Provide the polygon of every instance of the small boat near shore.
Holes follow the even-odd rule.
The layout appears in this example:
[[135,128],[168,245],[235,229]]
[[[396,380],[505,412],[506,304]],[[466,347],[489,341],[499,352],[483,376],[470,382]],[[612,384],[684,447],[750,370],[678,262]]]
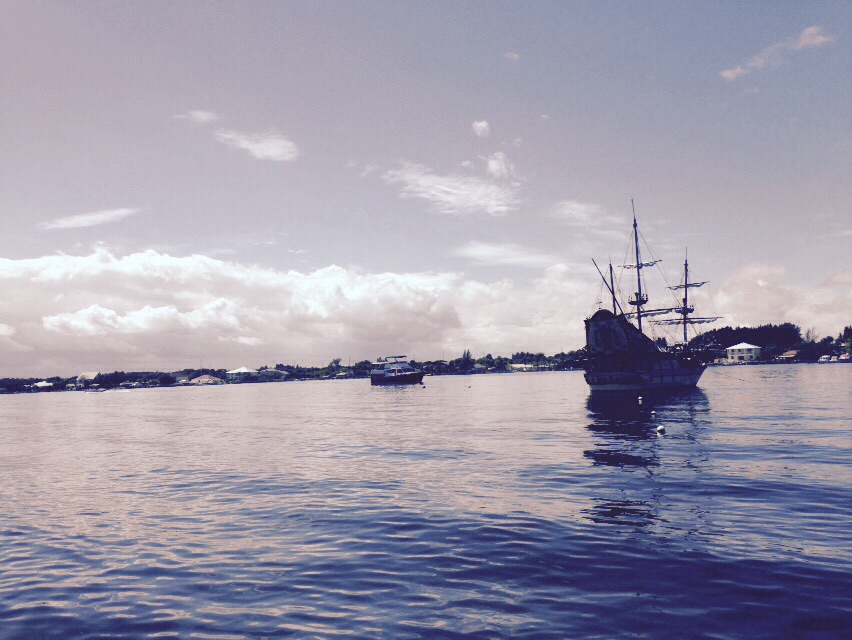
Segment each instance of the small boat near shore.
[[[650,298],[643,290],[643,270],[658,263],[659,259],[643,262],[640,253],[638,226],[634,209],[632,242],[635,260],[633,264],[623,265],[625,269],[636,271],[636,291],[627,302],[635,309],[625,313],[617,296],[618,289],[611,263],[609,267],[609,280],[598,270],[612,299],[612,310],[600,309],[585,320],[587,357],[585,379],[593,393],[606,392],[628,392],[664,390],[695,387],[707,366],[702,357],[689,346],[688,326],[716,321],[716,317],[690,317],[695,309],[690,305],[689,290],[707,283],[690,281],[688,258],[684,262],[682,283],[668,288],[674,291],[683,291],[683,298],[676,298],[677,305],[671,307],[650,309],[645,308]],[[682,325],[684,342],[669,346],[643,334],[643,318],[661,317],[651,322],[660,325]]]
[[375,362],[371,363],[371,368],[370,373],[371,385],[380,386],[420,384],[424,376],[424,372],[411,366],[406,360],[406,356],[387,356],[379,359]]

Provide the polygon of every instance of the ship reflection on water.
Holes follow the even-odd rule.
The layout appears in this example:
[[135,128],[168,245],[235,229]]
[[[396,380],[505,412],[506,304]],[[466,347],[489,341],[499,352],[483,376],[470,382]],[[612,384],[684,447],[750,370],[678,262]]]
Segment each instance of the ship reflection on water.
[[[593,506],[584,511],[588,518],[597,523],[645,527],[666,519],[661,516],[662,505],[667,504],[666,479],[674,470],[672,464],[679,469],[694,467],[694,459],[703,456],[697,434],[700,430],[699,416],[709,411],[708,397],[698,388],[641,397],[634,393],[624,394],[590,395],[586,403],[588,421],[587,429],[592,435],[593,448],[583,451],[583,457],[595,467],[609,467],[606,495],[592,498]],[[673,456],[666,440],[690,444]],[[687,461],[678,460],[680,455],[687,455]]]

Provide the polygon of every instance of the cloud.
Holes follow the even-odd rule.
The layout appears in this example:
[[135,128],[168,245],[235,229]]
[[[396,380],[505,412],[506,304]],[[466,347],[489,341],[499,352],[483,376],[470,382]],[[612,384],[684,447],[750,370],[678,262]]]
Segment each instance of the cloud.
[[105,210],[69,216],[55,219],[42,223],[41,228],[48,230],[55,230],[90,227],[119,221],[137,213],[142,210],[137,208],[118,208],[120,209]]
[[834,43],[834,38],[828,36],[824,36],[821,32],[821,27],[817,26],[811,26],[804,30],[797,41],[791,47],[797,51],[807,48],[815,48],[826,44]]
[[265,343],[262,339],[255,337],[238,336],[234,337],[224,337],[220,336],[218,339],[219,342],[234,342],[242,345],[249,346],[259,346]]
[[504,265],[535,268],[541,268],[551,266],[560,261],[555,256],[515,244],[504,243],[500,244],[485,243],[476,241],[472,241],[454,250],[455,255],[468,258],[483,265]]
[[826,279],[825,284],[830,285],[852,285],[852,269],[838,272],[830,276]]
[[486,158],[487,169],[486,170],[489,175],[498,179],[506,179],[515,177],[516,173],[514,165],[508,161],[506,154],[502,150],[492,154]]
[[720,72],[721,77],[732,82],[748,74],[767,68],[777,67],[783,63],[785,55],[792,51],[800,51],[806,48],[814,48],[834,42],[834,38],[822,34],[820,26],[812,26],[803,30],[799,37],[790,39],[784,42],[774,44],[764,49],[743,65],[724,70]]
[[429,201],[437,212],[461,216],[477,214],[500,216],[506,215],[517,208],[519,204],[516,185],[499,185],[489,181],[474,177],[457,175],[437,175],[424,166],[403,161],[401,168],[386,172],[382,178],[389,184],[402,184],[400,198],[421,198]]
[[173,116],[174,119],[186,120],[194,124],[207,124],[221,120],[221,117],[217,114],[213,112],[204,110],[191,110],[185,113]]
[[[176,370],[194,364],[202,355],[206,364],[228,368],[279,363],[324,364],[335,357],[359,360],[398,350],[421,359],[458,356],[466,347],[477,353],[509,354],[514,350],[553,352],[583,346],[583,320],[592,308],[600,286],[595,269],[551,262],[556,258],[526,247],[508,244],[468,243],[455,251],[477,262],[531,268],[547,266],[529,279],[480,280],[451,272],[367,272],[333,265],[309,271],[280,270],[219,260],[203,255],[176,256],[151,250],[118,256],[102,246],[85,255],[58,254],[21,260],[0,259],[0,319],[0,354],[6,375],[70,375],[86,370]],[[825,335],[836,335],[849,321],[852,305],[849,270],[837,272],[815,286],[788,284],[784,270],[773,265],[748,265],[714,288],[717,311],[726,315],[725,323],[742,324],[791,321]],[[717,315],[702,304],[702,314]]]
[[484,120],[479,121],[474,121],[472,124],[472,129],[474,133],[477,137],[484,138],[488,137],[490,133],[490,126],[488,122]]
[[556,203],[551,213],[552,217],[588,235],[616,239],[623,238],[626,218],[608,213],[602,206],[592,203],[586,203],[574,200],[564,200]]
[[830,275],[822,283],[811,286],[785,283],[786,270],[782,266],[753,263],[739,268],[718,287],[715,302],[717,310],[725,316],[724,322],[733,326],[771,323],[792,322],[804,329],[813,328],[822,335],[836,335],[844,325],[848,325],[852,307],[852,289],[848,286],[852,280],[852,272],[846,270]]
[[518,61],[521,57],[519,53],[515,52],[508,52],[504,54],[504,56],[507,60],[514,61]]
[[[220,260],[201,255],[174,256],[152,250],[117,256],[102,246],[85,255],[58,254],[22,260],[0,259],[0,317],[15,330],[13,337],[0,335],[0,353],[8,376],[28,372],[34,375],[71,374],[84,370],[177,370],[198,361],[199,356],[215,367],[284,363],[322,364],[335,357],[369,358],[398,349],[421,358],[436,358],[469,348],[504,353],[514,350],[554,350],[583,344],[583,319],[598,289],[590,269],[573,270],[563,265],[550,266],[530,281],[483,281],[448,272],[372,273],[333,265],[312,271],[278,270]],[[480,244],[461,249],[471,258],[527,267],[554,265],[553,258],[521,246]],[[244,361],[248,347],[256,360]]]
[[217,299],[199,308],[183,313],[173,306],[152,307],[148,306],[122,314],[96,304],[74,312],[43,317],[42,323],[45,329],[61,333],[91,336],[115,333],[126,334],[175,331],[183,329],[197,330],[203,328],[214,327],[220,330],[240,329],[240,323],[234,312],[234,300]]
[[257,159],[283,162],[296,160],[300,153],[297,145],[281,134],[274,131],[261,134],[248,134],[232,130],[219,130],[214,134],[218,140],[229,146],[247,151],[251,156]]

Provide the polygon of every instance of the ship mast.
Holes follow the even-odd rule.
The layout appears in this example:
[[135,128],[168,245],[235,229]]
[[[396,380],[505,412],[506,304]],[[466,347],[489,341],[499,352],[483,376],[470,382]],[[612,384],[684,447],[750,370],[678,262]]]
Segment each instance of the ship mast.
[[633,211],[633,221],[635,252],[635,259],[636,257],[635,267],[637,271],[637,291],[633,300],[629,300],[630,304],[636,306],[636,315],[639,332],[642,332],[642,306],[648,302],[648,295],[643,295],[642,286],[641,270],[643,266],[641,262],[638,235],[638,226],[635,211],[635,205],[633,199],[631,199],[631,204]]
[[687,328],[688,323],[687,320],[689,312],[688,305],[689,277],[688,272],[688,249],[685,250],[684,273],[684,291],[683,306],[681,310],[683,319],[683,340],[685,345],[688,341]]
[[616,308],[617,302],[615,294],[614,282],[613,269],[612,263],[610,258],[609,268],[610,284],[610,291],[612,295],[612,300],[613,314],[617,316],[617,312]]
[[[655,324],[666,325],[671,326],[678,325],[682,326],[684,344],[688,344],[688,326],[694,324],[703,324],[713,322],[719,319],[718,317],[688,317],[694,312],[694,308],[689,305],[689,289],[700,287],[708,283],[706,281],[700,282],[690,282],[689,277],[688,256],[688,252],[685,254],[683,283],[669,288],[674,291],[684,289],[684,296],[681,300],[681,306],[666,310],[664,309],[658,310],[663,313],[667,311],[681,315],[681,319],[666,319],[655,321]],[[656,312],[646,312],[646,316],[647,314]]]

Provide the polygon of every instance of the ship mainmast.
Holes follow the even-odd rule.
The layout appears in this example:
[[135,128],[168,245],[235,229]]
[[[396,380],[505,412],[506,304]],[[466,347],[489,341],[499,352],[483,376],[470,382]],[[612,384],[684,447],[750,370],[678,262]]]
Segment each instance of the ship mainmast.
[[[683,339],[684,343],[688,343],[687,326],[687,320],[689,311],[688,302],[688,295],[689,287],[685,285],[684,290],[683,306],[681,310],[683,321]],[[689,284],[688,261],[688,249],[685,250],[684,273],[684,285]]]
[[637,290],[633,299],[628,300],[628,303],[636,307],[636,316],[638,328],[641,333],[642,330],[642,306],[648,302],[648,296],[642,293],[642,286],[641,269],[644,266],[641,261],[638,234],[638,226],[635,211],[635,207],[633,199],[631,199],[631,204],[633,211],[633,223],[635,251],[635,266],[637,273]]
[[613,268],[612,263],[610,258],[609,268],[610,286],[609,288],[612,295],[612,299],[613,315],[617,315],[617,300],[615,294],[615,288],[614,281]]

